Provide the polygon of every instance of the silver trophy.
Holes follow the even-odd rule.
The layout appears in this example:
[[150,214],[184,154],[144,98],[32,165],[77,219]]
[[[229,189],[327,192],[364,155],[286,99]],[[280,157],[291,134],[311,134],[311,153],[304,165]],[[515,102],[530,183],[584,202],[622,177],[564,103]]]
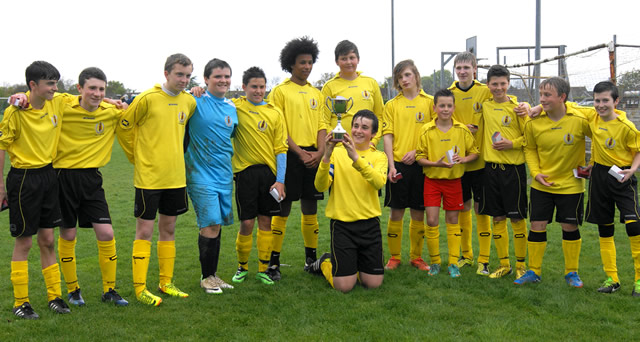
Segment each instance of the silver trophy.
[[[331,131],[332,137],[332,141],[337,142],[342,142],[344,135],[348,132],[341,126],[341,119],[342,115],[349,111],[353,106],[353,99],[351,98],[347,99],[341,96],[338,96],[335,98],[326,97],[325,105],[337,116],[337,124],[335,128]],[[350,101],[350,105],[348,105]]]

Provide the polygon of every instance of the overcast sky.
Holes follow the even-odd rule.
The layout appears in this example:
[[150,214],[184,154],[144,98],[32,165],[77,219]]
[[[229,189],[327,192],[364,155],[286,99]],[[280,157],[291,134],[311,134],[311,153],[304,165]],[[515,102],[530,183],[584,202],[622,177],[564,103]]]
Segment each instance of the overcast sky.
[[[332,50],[339,41],[347,38],[358,45],[361,58],[359,69],[380,81],[391,74],[391,0],[335,0],[313,1],[286,0],[204,1],[120,1],[31,0],[3,2],[0,24],[3,29],[5,45],[0,66],[0,84],[24,83],[24,70],[33,60],[46,60],[59,68],[63,78],[76,80],[79,73],[84,67],[97,66],[104,70],[109,79],[123,82],[126,87],[142,91],[163,80],[163,65],[167,56],[176,52],[184,53],[192,59],[198,79],[203,84],[202,72],[206,62],[215,57],[228,61],[233,69],[232,90],[240,86],[242,71],[254,65],[263,67],[269,80],[288,78],[279,66],[278,58],[281,49],[288,40],[305,35],[313,37],[319,42],[320,54],[309,81],[316,81],[323,72],[337,72]],[[395,0],[395,61],[413,58],[424,77],[440,67],[440,52],[464,50],[466,38],[477,36],[479,58],[487,58],[483,63],[496,63],[496,46],[522,46],[535,44],[535,0],[502,1],[496,0],[475,1],[471,0],[439,1]],[[542,0],[542,45],[567,45],[567,53],[610,41],[617,34],[618,43],[640,45],[640,2],[634,0],[576,1]],[[602,58],[594,57],[586,63],[603,69],[606,75],[606,52]],[[627,53],[635,56],[635,62],[626,63],[624,67],[640,69],[640,48]],[[526,54],[519,57],[509,57],[507,63],[526,62]]]

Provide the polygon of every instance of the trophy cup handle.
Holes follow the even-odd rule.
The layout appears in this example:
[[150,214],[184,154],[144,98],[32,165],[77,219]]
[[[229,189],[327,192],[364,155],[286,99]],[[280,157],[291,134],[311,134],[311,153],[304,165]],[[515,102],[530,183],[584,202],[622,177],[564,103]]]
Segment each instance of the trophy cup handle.
[[349,112],[353,106],[354,105],[354,101],[352,97],[350,97],[347,101],[348,104],[350,101],[350,107],[349,105],[346,111],[347,112]]
[[[333,114],[333,99],[332,101],[331,97],[327,96],[325,100],[325,105]],[[331,104],[331,105],[329,104],[330,102]]]

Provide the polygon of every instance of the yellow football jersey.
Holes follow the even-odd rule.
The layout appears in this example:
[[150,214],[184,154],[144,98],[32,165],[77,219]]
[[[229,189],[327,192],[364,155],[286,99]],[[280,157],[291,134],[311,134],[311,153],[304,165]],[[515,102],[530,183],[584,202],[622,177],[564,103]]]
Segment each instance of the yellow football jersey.
[[237,173],[253,165],[267,165],[276,176],[277,170],[276,155],[287,152],[288,148],[286,129],[284,121],[284,117],[278,108],[269,103],[257,106],[246,99],[246,96],[233,100],[237,110],[238,120],[238,124],[233,141],[234,153],[232,159],[233,172]]
[[[416,160],[425,159],[436,163],[442,156],[447,161],[446,152],[451,150],[460,157],[464,157],[470,154],[478,154],[479,152],[471,132],[464,124],[457,122],[454,118],[452,127],[446,132],[442,132],[436,125],[437,118],[422,127],[416,152]],[[434,167],[423,167],[423,172],[426,177],[433,179],[454,179],[462,177],[465,171],[465,164],[455,164],[452,168]]]
[[389,134],[393,134],[393,159],[398,162],[402,160],[403,156],[408,152],[416,149],[418,143],[420,130],[424,125],[432,120],[435,115],[433,101],[433,97],[421,90],[418,96],[412,100],[408,99],[401,93],[385,104],[384,119],[382,125],[382,135]]
[[[492,98],[484,102],[482,108],[483,112],[484,130],[481,154],[486,162],[516,165],[523,164],[525,161],[522,146],[523,139],[525,118],[519,116],[514,112],[514,108],[519,104],[515,97],[509,96],[509,101],[501,103],[497,103]],[[513,149],[500,151],[493,149],[493,135],[498,133],[504,138],[513,142]]]
[[[74,97],[68,94],[56,93],[52,100],[46,100],[42,109],[35,109],[30,105],[25,110],[11,105],[5,110],[3,119],[0,125],[0,149],[6,150],[9,154],[12,167],[16,168],[27,169],[39,168],[51,164],[56,154],[56,149],[61,127],[61,121],[65,105],[72,101]],[[27,98],[30,93],[26,92]]]
[[171,96],[165,92],[160,84],[156,84],[154,87],[138,95],[122,115],[116,130],[119,141],[128,158],[134,165],[134,186],[143,189],[168,189],[185,187],[186,183],[183,142],[184,144],[185,125],[196,109],[196,102],[192,95],[184,91],[175,96]]
[[308,82],[303,86],[299,85],[287,78],[284,82],[275,87],[270,93],[267,101],[279,108],[284,115],[288,135],[298,146],[307,147],[317,147],[317,132],[326,128],[323,118],[323,105],[321,101],[322,95],[320,91]]
[[[475,79],[470,89],[463,91],[457,86],[459,82],[454,82],[449,88],[453,93],[455,97],[455,109],[453,117],[457,121],[466,125],[470,124],[478,126],[478,130],[474,135],[478,148],[482,151],[483,136],[482,103],[486,100],[492,97],[491,93],[486,85],[476,80]],[[474,171],[484,168],[484,160],[481,154],[478,159],[466,165],[466,171]]]
[[386,155],[381,151],[369,149],[365,151],[357,151],[360,158],[354,163],[343,146],[336,146],[330,159],[330,163],[321,162],[318,169],[315,180],[315,186],[318,191],[323,192],[331,188],[326,208],[326,216],[332,219],[348,222],[368,219],[380,216],[381,212],[378,190],[386,184],[388,163]]
[[64,109],[60,136],[57,149],[57,155],[53,162],[54,168],[69,168],[73,169],[84,168],[98,168],[107,164],[110,160],[115,136],[115,130],[122,112],[113,105],[102,102],[95,111],[89,112],[80,105],[80,97],[76,97]]
[[549,188],[532,179],[531,187],[541,191],[559,194],[574,194],[584,192],[584,180],[580,178],[574,178],[573,169],[585,165],[585,136],[591,136],[588,119],[577,110],[567,107],[567,112],[559,121],[552,121],[545,112],[525,123],[524,136],[524,149],[525,157],[530,173],[533,178],[540,173],[548,176],[545,181],[554,183]]
[[377,144],[381,136],[381,128],[384,108],[379,86],[376,80],[370,77],[364,76],[358,71],[358,77],[353,81],[346,80],[337,75],[326,83],[322,89],[322,94],[323,98],[321,102],[324,112],[324,120],[327,127],[327,134],[337,126],[337,116],[330,111],[326,104],[326,99],[341,96],[347,99],[353,98],[353,107],[346,113],[342,115],[341,124],[350,135],[352,116],[360,110],[365,109],[371,110],[378,118],[379,122],[379,128],[377,134],[372,140],[373,144]]

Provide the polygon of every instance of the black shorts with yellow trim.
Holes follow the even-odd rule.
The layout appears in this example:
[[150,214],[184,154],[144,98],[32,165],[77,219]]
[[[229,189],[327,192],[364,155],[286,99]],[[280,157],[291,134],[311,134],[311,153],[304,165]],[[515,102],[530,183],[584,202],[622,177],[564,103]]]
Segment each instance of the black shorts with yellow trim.
[[235,174],[234,177],[236,188],[235,194],[238,216],[240,220],[247,220],[255,218],[259,215],[266,216],[275,216],[280,214],[281,209],[280,204],[274,199],[270,193],[270,187],[276,182],[276,177],[268,166],[264,165],[253,165]]
[[134,213],[135,217],[147,220],[155,220],[157,213],[168,216],[177,216],[188,212],[188,204],[186,187],[180,188],[166,189],[144,189],[136,188]]
[[[637,180],[635,175],[622,184],[612,176],[608,174],[609,166],[595,163],[591,171],[588,192],[588,199],[586,221],[595,224],[609,224],[614,222],[615,208],[617,206],[620,213],[620,222],[623,223],[630,220],[640,221],[640,209],[638,205]],[[620,169],[628,169],[628,166]]]
[[42,228],[54,228],[59,226],[62,222],[58,194],[58,186],[55,172],[51,164],[41,168],[33,169],[27,169],[11,168],[7,176],[6,184],[9,208],[10,233],[14,237],[23,237],[35,235]]
[[555,222],[564,223],[577,225],[581,225],[583,220],[584,205],[583,201],[584,193],[570,194],[557,194],[541,191],[531,188],[530,193],[530,211],[531,217],[530,221],[543,221],[552,222],[553,218],[554,208],[556,212]]
[[102,188],[103,181],[101,172],[96,168],[88,168],[84,169],[56,169],[59,190],[60,206],[62,217],[62,228],[75,228],[77,224],[80,228],[93,228],[93,223],[104,224],[112,224],[103,186]]
[[[296,201],[300,199],[309,200],[324,200],[324,194],[316,190],[314,184],[317,168],[307,168],[296,153],[290,150],[287,153],[287,170],[285,179],[286,195],[286,200],[291,201]],[[317,151],[317,149],[313,147],[299,147],[306,151]]]
[[401,162],[394,162],[396,172],[402,174],[402,178],[395,183],[387,181],[385,194],[384,205],[394,209],[402,209],[409,208],[417,210],[424,210],[423,194],[424,178],[422,167],[415,163],[411,165],[407,165]]
[[482,185],[484,181],[484,169],[480,169],[478,170],[470,171],[466,171],[461,178],[462,190],[463,198],[463,202],[466,202],[472,199],[476,202],[481,202]]
[[334,277],[355,275],[358,272],[377,275],[384,274],[382,241],[379,217],[351,222],[346,222],[330,219],[331,241],[331,253],[332,271]]
[[500,164],[487,162],[485,165],[484,178],[479,208],[479,214],[488,215],[494,217],[505,216],[514,219],[523,219],[527,217],[527,191],[526,169],[524,164],[515,165],[511,164]]

